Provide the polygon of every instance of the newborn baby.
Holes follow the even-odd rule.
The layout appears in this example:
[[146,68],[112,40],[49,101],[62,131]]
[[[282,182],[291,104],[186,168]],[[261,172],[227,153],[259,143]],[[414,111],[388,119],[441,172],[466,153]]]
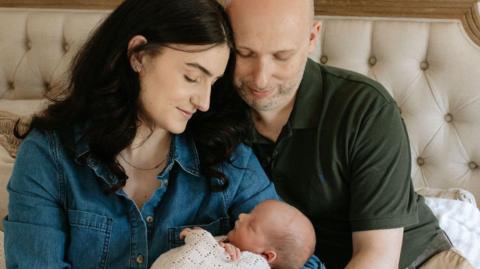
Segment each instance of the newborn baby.
[[315,233],[311,222],[297,209],[283,202],[272,200],[267,200],[257,205],[250,214],[240,214],[234,228],[228,234],[218,241],[208,232],[199,228],[183,230],[180,236],[185,238],[185,245],[171,250],[161,255],[152,265],[151,269],[174,269],[217,268],[258,269],[264,268],[285,269],[300,269],[313,253],[315,248]]

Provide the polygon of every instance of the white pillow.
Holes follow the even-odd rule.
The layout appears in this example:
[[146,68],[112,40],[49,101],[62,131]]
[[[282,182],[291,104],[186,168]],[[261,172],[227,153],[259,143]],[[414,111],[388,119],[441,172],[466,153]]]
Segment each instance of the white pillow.
[[476,205],[463,201],[449,199],[426,197],[425,199],[426,203],[431,209],[434,214],[437,218],[440,226],[447,234],[451,240],[454,247],[476,268],[480,268],[480,212]]
[[420,188],[416,190],[417,193],[425,197],[430,197],[450,199],[456,200],[463,201],[470,203],[477,207],[474,195],[465,189],[457,188],[441,189],[437,188],[423,187],[425,188]]

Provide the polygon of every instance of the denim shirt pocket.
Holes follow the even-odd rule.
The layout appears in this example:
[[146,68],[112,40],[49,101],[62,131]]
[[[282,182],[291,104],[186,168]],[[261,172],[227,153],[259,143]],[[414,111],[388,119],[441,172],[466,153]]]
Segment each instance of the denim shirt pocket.
[[94,213],[76,210],[68,210],[68,218],[70,226],[70,242],[68,256],[72,264],[78,265],[79,268],[106,268],[109,247],[112,229],[112,219],[105,216],[99,215]]
[[186,228],[191,228],[198,227],[203,229],[209,232],[214,236],[223,235],[227,233],[230,229],[229,217],[223,217],[207,224],[201,224],[189,225],[173,227],[168,229],[168,242],[170,249],[178,247],[184,244],[184,240],[180,240],[179,236],[182,230]]

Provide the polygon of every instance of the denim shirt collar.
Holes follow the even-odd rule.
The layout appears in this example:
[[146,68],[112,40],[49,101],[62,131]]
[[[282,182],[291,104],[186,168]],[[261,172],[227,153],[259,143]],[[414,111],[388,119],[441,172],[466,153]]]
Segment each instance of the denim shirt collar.
[[[173,135],[173,137],[168,158],[167,164],[162,174],[168,173],[173,167],[176,162],[183,171],[196,177],[200,177],[200,162],[197,150],[193,140],[188,136],[184,134]],[[84,135],[84,129],[78,126],[74,128],[74,148],[73,146],[75,160],[78,164],[83,163],[89,166],[103,182],[107,188],[111,188],[114,186],[119,184],[120,180],[104,165],[90,153],[90,147]]]

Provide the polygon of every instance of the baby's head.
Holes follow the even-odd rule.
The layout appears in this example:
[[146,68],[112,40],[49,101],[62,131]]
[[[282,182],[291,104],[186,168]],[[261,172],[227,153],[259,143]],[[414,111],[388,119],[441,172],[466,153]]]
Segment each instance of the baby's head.
[[267,200],[257,205],[250,214],[241,214],[235,224],[234,229],[229,232],[227,236],[230,242],[241,250],[261,254],[273,268],[290,269],[294,269],[301,268],[308,259],[314,252],[316,242],[314,229],[309,219],[305,216],[297,209],[283,202],[272,200]]

